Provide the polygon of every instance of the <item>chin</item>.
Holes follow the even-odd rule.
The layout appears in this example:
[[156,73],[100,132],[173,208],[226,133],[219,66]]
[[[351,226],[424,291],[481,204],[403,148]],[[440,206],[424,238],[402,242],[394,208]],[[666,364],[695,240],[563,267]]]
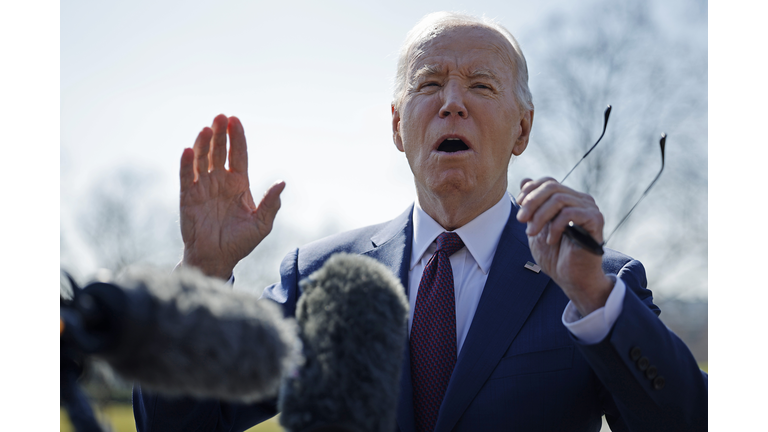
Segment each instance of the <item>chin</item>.
[[430,184],[429,190],[435,195],[442,196],[447,196],[457,194],[471,194],[475,188],[475,182],[470,180],[465,176],[448,176],[447,178],[443,178]]

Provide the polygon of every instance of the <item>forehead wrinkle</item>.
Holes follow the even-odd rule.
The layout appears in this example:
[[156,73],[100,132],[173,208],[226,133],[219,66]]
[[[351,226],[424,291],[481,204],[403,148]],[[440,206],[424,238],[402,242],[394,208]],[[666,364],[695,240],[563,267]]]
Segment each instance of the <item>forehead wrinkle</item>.
[[[482,66],[471,70],[464,75],[471,80],[473,79],[484,78],[492,81],[500,90],[505,87],[502,79],[490,68]],[[442,64],[437,63],[435,64],[426,64],[421,66],[411,77],[410,84],[417,82],[421,79],[437,75],[445,75],[445,70]]]
[[[512,55],[512,46],[505,38],[500,45],[497,41],[489,41],[482,50],[489,51],[510,69],[511,77],[514,80],[517,74],[516,63]],[[410,84],[425,76],[445,74],[442,63],[423,64],[415,73],[414,71],[407,81]],[[430,55],[428,46],[435,42],[438,38],[436,37],[429,40],[422,41],[411,53],[409,61],[411,70],[418,65],[420,59],[426,55]],[[495,71],[482,64],[466,75],[470,77],[486,77],[495,81],[496,84],[501,85],[504,81],[499,73],[504,71]],[[458,66],[458,57],[452,63]]]
[[515,74],[516,76],[517,66],[512,53],[513,51],[511,45],[507,42],[508,47],[501,47],[495,44],[491,45],[493,51],[501,58],[503,63],[508,67],[509,67],[514,76]]

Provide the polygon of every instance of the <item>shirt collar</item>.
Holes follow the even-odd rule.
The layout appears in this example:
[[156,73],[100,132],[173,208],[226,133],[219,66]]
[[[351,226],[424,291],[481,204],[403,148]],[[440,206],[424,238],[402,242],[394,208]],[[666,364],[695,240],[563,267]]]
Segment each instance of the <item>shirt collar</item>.
[[[508,194],[504,194],[500,201],[468,223],[455,230],[464,243],[466,247],[481,269],[484,274],[488,273],[501,235],[511,213],[512,201]],[[429,247],[445,229],[422,209],[417,198],[413,212],[414,232],[410,267],[411,271],[422,257]]]

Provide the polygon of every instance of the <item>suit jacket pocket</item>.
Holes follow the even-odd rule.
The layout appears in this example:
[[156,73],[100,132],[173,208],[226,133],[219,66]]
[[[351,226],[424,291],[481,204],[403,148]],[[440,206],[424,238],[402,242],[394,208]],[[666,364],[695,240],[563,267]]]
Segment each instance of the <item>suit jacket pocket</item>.
[[503,358],[492,374],[491,379],[496,379],[516,375],[548,372],[572,368],[573,361],[573,346],[567,346],[565,347],[557,348],[540,351],[518,354]]

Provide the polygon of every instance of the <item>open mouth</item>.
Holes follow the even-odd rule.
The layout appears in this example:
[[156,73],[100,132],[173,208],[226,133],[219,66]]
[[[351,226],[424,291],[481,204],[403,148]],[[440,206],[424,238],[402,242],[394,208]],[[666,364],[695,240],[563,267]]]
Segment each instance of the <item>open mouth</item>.
[[438,146],[437,150],[443,152],[452,153],[470,149],[461,139],[457,138],[447,138]]

